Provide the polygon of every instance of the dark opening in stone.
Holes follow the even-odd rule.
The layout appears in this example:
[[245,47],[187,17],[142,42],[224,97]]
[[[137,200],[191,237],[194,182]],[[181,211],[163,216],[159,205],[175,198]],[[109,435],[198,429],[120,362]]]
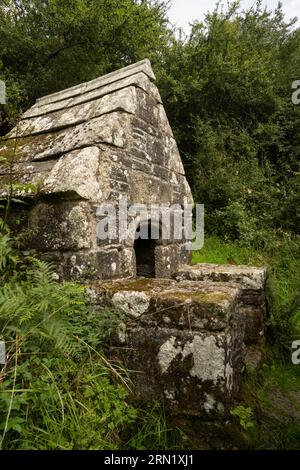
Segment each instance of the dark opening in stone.
[[[155,252],[156,240],[151,240],[151,236],[150,223],[147,227],[139,227],[136,233],[134,246],[136,261],[136,274],[138,277],[155,278]],[[144,237],[145,235],[145,229],[148,233],[148,239],[140,238],[142,228],[144,231]]]

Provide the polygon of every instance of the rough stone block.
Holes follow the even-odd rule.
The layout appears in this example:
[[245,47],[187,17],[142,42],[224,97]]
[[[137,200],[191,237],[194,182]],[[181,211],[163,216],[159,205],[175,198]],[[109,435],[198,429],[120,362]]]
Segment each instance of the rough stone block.
[[241,294],[239,300],[240,306],[240,310],[244,315],[246,319],[246,323],[245,344],[251,344],[259,342],[264,339],[265,329],[265,320],[267,308],[265,294],[265,286],[267,271],[265,267],[254,267],[234,265],[221,265],[203,263],[190,266],[183,266],[174,277],[178,280],[194,280],[212,282],[232,282],[239,283],[242,288]]
[[88,295],[91,303],[97,306],[108,306],[120,309],[128,319],[120,328],[120,332],[116,341],[118,354],[122,355],[131,371],[137,397],[143,402],[164,397],[168,409],[172,414],[194,416],[208,415],[211,417],[226,413],[239,387],[244,355],[243,341],[244,331],[244,321],[239,311],[237,302],[240,291],[240,285],[226,283],[180,282],[158,279],[138,279],[140,280],[117,281],[106,283],[98,283],[89,288]]
[[[46,104],[39,101],[31,108],[25,112],[22,118],[22,121],[28,119],[36,117],[66,109],[101,98],[132,86],[143,89],[147,92],[149,92],[150,84],[149,80],[145,74],[141,72],[135,74],[128,77],[98,88],[88,91],[85,88],[83,93],[64,99]],[[14,130],[9,134],[10,138],[16,135]]]
[[36,106],[51,104],[54,102],[63,100],[87,93],[93,90],[98,89],[122,80],[136,74],[142,73],[151,80],[155,80],[155,76],[152,69],[149,59],[145,59],[116,71],[110,73],[85,83],[80,84],[64,90],[39,98],[37,102]]
[[89,279],[117,279],[123,277],[127,278],[135,276],[134,254],[132,249],[125,248],[121,246],[112,246],[97,250],[90,250],[79,252],[64,253],[64,268],[63,277],[66,279],[78,280]]
[[99,178],[100,150],[96,147],[86,147],[86,148],[70,152],[61,157],[52,169],[48,177],[45,181],[41,189],[41,194],[70,194],[74,199],[81,198],[93,201],[101,201],[103,188],[100,184]]
[[42,202],[38,204],[31,210],[29,218],[29,229],[32,230],[31,243],[31,247],[36,249],[41,252],[62,250],[60,251],[87,249],[91,247],[92,242],[95,229],[91,220],[90,207],[88,203],[81,202],[61,201],[52,201],[45,203]]
[[159,245],[155,248],[155,273],[156,277],[161,278],[171,278],[173,274],[177,272],[180,266],[188,262],[191,256],[191,252],[185,249],[185,245],[179,244],[172,244],[167,246]]

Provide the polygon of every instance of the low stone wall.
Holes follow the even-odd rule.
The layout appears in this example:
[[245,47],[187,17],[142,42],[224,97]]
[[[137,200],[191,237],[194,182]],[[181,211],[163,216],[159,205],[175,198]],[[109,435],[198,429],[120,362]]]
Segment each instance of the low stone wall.
[[183,266],[174,277],[179,281],[186,280],[213,282],[231,282],[238,283],[241,287],[241,292],[239,298],[239,311],[245,318],[245,343],[247,347],[246,352],[246,363],[256,367],[262,358],[262,349],[264,344],[267,307],[265,293],[265,286],[267,274],[267,269],[264,267],[254,267],[235,265],[220,265],[203,263],[190,266]]
[[148,401],[164,397],[167,409],[174,415],[215,417],[224,415],[230,406],[239,388],[244,359],[244,334],[245,320],[239,309],[239,300],[242,290],[240,284],[216,282],[182,281],[162,279],[134,279],[95,284],[87,290],[89,302],[96,309],[110,307],[120,309],[128,320],[122,324],[115,344],[114,353],[123,358],[131,372],[137,398],[143,401]]

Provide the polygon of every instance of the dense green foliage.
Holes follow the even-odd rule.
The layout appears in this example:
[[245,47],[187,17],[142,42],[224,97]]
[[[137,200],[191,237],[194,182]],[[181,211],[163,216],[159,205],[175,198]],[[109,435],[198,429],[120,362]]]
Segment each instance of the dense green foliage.
[[300,107],[294,106],[291,101],[292,83],[300,74],[300,31],[291,29],[284,21],[282,12],[279,8],[274,15],[263,10],[258,2],[256,7],[241,15],[238,10],[238,2],[234,2],[227,13],[216,12],[207,16],[205,22],[194,24],[190,37],[185,41],[176,41],[166,56],[161,88],[165,91],[165,102],[185,164],[189,181],[196,201],[204,203],[206,210],[206,227],[208,231],[232,240],[240,239],[250,246],[262,247],[272,242],[272,232],[296,231],[296,173],[298,168],[300,145]]
[[[17,257],[13,260],[13,272],[6,266],[4,282],[0,289],[0,335],[6,342],[9,360],[2,371],[0,405],[1,448],[59,448],[63,449],[82,448],[113,448],[116,444],[116,434],[124,425],[136,420],[136,411],[124,401],[128,393],[125,386],[126,382],[116,368],[109,365],[101,353],[104,330],[109,336],[109,329],[103,328],[102,322],[108,317],[89,312],[85,305],[81,287],[74,284],[58,284],[52,281],[52,274],[48,265],[34,259],[21,259]],[[120,378],[119,384],[111,385],[110,380],[111,372]],[[5,259],[12,263],[8,257],[9,249],[1,255],[2,266]],[[111,325],[117,319],[111,311],[110,319]],[[9,245],[9,241],[2,238],[2,245]]]
[[37,97],[92,79],[148,56],[152,57],[164,48],[169,37],[165,27],[164,6],[160,6],[160,2],[141,2],[129,0],[0,0],[0,77],[6,81],[8,92],[8,104],[4,120],[4,128],[11,123],[21,110],[33,104]]

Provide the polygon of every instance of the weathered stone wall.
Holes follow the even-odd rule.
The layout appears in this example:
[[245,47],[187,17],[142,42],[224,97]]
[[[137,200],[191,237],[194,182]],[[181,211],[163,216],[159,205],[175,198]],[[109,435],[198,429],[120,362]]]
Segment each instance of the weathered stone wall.
[[120,309],[128,318],[120,328],[119,336],[115,341],[114,354],[123,357],[130,371],[135,387],[135,394],[140,400],[149,401],[163,397],[169,412],[176,415],[216,417],[227,413],[238,390],[244,361],[244,347],[243,343],[245,322],[243,316],[238,308],[238,299],[241,292],[241,285],[230,283],[220,283],[150,279],[118,281],[94,284],[87,292],[89,301],[94,309],[101,309],[105,306]]
[[267,306],[265,292],[265,287],[267,272],[266,267],[254,267],[234,265],[220,265],[203,263],[182,267],[175,276],[177,280],[190,280],[197,281],[238,283],[241,287],[241,289],[238,301],[240,314],[245,318],[245,329],[246,359],[246,363],[256,367],[262,359],[262,355],[265,339],[265,333]]
[[228,413],[237,396],[245,365],[258,366],[262,360],[265,340],[266,302],[265,294],[266,268],[229,265],[203,264],[180,267],[173,280],[154,279],[150,280],[145,279],[99,283],[92,286],[88,291],[88,298],[92,308],[101,310],[104,306],[120,309],[126,316],[126,321],[120,326],[119,335],[114,341],[113,355],[118,355],[124,360],[131,371],[136,396],[144,402],[164,398],[168,412],[173,415],[203,417],[208,420],[219,419]]

